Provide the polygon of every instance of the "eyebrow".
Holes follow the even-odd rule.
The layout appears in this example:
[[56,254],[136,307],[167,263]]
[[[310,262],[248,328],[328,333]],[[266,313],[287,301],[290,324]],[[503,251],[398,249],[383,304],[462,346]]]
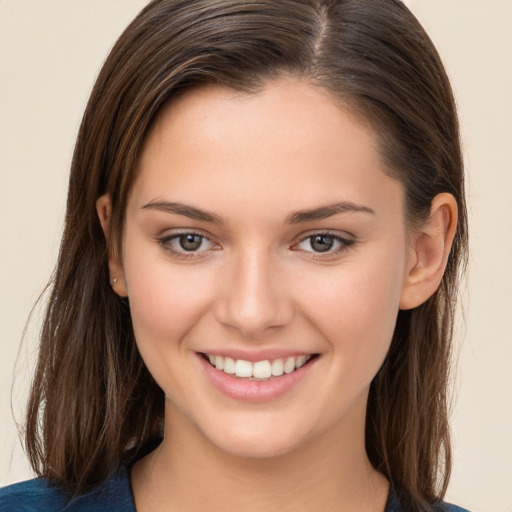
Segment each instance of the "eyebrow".
[[307,210],[298,211],[288,216],[287,223],[294,224],[316,220],[322,220],[341,213],[367,213],[375,216],[375,211],[367,206],[360,205],[347,201],[342,201]]
[[[310,221],[325,219],[338,214],[347,213],[366,213],[375,215],[375,211],[367,206],[360,205],[347,201],[342,201],[307,210],[303,210],[297,211],[289,215],[286,219],[286,223],[291,224],[297,224]],[[177,202],[157,201],[153,200],[140,208],[160,211],[171,214],[182,215],[195,220],[214,223],[215,224],[225,224],[224,220],[219,216],[213,213],[192,206]]]
[[152,200],[140,209],[147,209],[156,210],[171,214],[182,215],[195,220],[214,223],[217,224],[223,224],[224,222],[222,218],[216,214],[199,209],[192,206],[177,202],[157,201]]

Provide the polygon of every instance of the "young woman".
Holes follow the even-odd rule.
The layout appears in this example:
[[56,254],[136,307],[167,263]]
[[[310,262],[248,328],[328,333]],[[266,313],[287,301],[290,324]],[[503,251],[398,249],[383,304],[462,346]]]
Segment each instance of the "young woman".
[[446,397],[452,326],[459,274],[465,261],[467,238],[463,175],[457,120],[451,89],[435,48],[412,14],[399,0],[186,0],[154,0],[141,12],[116,43],[98,78],[82,122],[71,170],[65,232],[41,339],[39,361],[28,408],[26,444],[31,463],[40,478],[1,490],[1,510],[243,511],[461,511],[443,502],[451,463]]

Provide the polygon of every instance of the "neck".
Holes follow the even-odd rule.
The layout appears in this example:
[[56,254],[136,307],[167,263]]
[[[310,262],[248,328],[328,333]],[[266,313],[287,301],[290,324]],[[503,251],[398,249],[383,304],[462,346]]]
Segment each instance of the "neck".
[[[335,425],[322,435],[285,454],[263,458],[247,458],[227,453],[211,443],[181,415],[168,410],[166,414],[165,438],[159,448],[137,463],[132,470],[132,483],[138,512],[149,510],[157,512],[188,512],[203,511],[207,502],[209,511],[242,510],[249,512],[276,510],[281,512],[331,510],[381,512],[384,508],[388,490],[387,480],[372,468],[365,451],[363,431],[353,436],[354,429],[352,425]],[[343,431],[352,433],[345,436]]]

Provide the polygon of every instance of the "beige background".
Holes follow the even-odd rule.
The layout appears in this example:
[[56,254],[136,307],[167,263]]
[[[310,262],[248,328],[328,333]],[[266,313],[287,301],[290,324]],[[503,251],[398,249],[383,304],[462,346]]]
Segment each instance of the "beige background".
[[[49,276],[57,254],[64,211],[68,169],[77,128],[89,92],[97,72],[115,38],[146,0],[0,0],[0,379],[0,485],[32,476],[19,445],[10,405],[11,388],[14,376],[13,411],[20,419],[34,358],[40,311],[36,308],[15,368],[15,363],[26,318]],[[457,400],[453,416],[455,463],[448,499],[474,511],[512,512],[512,107],[512,0],[412,0],[408,3],[436,43],[452,79],[460,109],[466,157],[471,218],[472,257],[466,295],[466,320],[459,325],[458,340],[462,345],[454,388]]]

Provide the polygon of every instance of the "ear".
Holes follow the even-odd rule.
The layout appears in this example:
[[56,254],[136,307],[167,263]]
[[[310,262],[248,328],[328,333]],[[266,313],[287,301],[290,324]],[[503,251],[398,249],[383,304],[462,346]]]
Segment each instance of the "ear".
[[127,290],[122,263],[112,250],[110,229],[112,212],[111,198],[107,193],[99,198],[96,203],[97,212],[106,240],[108,252],[108,260],[110,279],[110,283],[117,294],[122,297],[127,297]]
[[441,193],[436,196],[432,202],[429,218],[418,230],[413,233],[405,278],[400,300],[400,309],[412,309],[426,301],[438,288],[445,270],[448,258],[456,231],[458,214],[457,203],[454,197],[448,193]]

